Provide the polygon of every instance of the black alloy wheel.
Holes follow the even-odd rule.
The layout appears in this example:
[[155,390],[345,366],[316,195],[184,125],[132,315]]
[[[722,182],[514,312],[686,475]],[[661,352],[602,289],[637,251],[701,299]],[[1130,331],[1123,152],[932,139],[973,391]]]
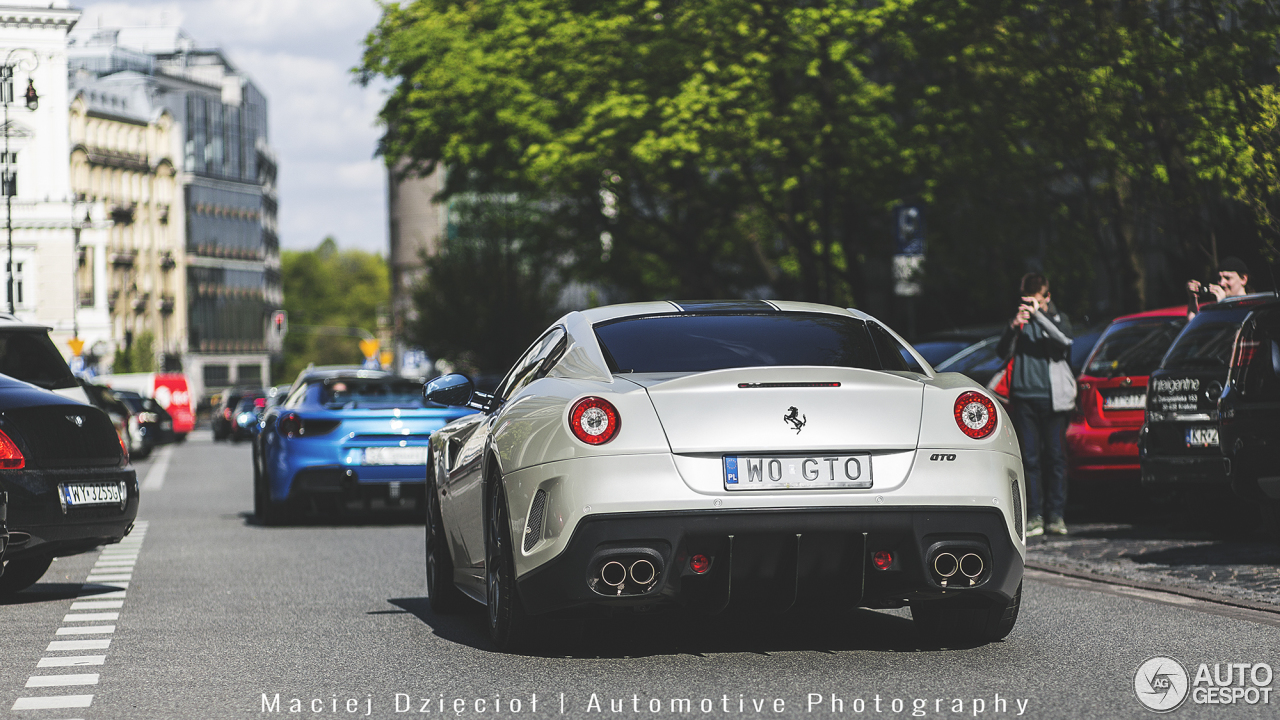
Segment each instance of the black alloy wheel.
[[1021,581],[1014,596],[1006,603],[979,597],[961,597],[953,599],[915,602],[911,602],[911,612],[915,626],[923,638],[930,642],[943,643],[988,643],[1002,640],[1010,634],[1016,622],[1020,607],[1022,587]]
[[45,573],[53,562],[53,557],[35,557],[26,559],[10,560],[5,563],[3,574],[0,577],[0,596],[7,596],[21,591],[35,584]]
[[454,614],[467,609],[468,600],[455,585],[453,579],[454,566],[447,545],[440,506],[433,460],[429,460],[426,493],[426,549],[425,558],[427,593],[431,610],[439,614]]
[[517,650],[523,645],[528,629],[528,621],[517,593],[505,491],[500,476],[495,476],[489,484],[488,494],[489,498],[486,534],[486,584],[487,614],[490,637],[499,650],[506,652]]

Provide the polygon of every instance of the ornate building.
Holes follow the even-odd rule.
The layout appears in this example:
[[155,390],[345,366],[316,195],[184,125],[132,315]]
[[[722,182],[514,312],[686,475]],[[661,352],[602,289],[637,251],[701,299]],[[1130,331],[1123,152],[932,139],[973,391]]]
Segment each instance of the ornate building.
[[181,356],[187,350],[186,289],[185,275],[184,212],[173,154],[177,129],[170,113],[152,101],[146,75],[125,71],[76,89],[70,108],[71,180],[73,190],[82,202],[101,203],[112,222],[105,232],[105,243],[80,243],[76,286],[78,307],[91,310],[104,300],[110,316],[111,334],[117,345],[129,346],[146,333],[151,333],[160,365],[170,369],[181,369]]

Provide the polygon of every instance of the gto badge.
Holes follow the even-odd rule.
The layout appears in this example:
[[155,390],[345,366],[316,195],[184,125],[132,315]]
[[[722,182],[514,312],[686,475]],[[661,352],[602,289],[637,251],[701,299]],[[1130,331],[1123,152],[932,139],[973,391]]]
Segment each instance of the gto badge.
[[67,415],[66,418],[67,419],[78,427],[82,427],[84,422],[83,416],[75,415]]
[[787,413],[783,416],[783,420],[787,423],[799,434],[802,429],[807,423],[807,416],[801,415],[796,407],[793,406],[788,408]]

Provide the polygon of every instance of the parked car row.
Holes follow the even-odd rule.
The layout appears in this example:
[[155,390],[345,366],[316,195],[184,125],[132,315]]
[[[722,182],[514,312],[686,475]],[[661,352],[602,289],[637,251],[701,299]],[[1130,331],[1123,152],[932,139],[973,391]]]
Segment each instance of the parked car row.
[[89,398],[48,336],[49,328],[20,321],[12,315],[0,314],[0,564],[0,599],[27,588],[39,580],[56,558],[85,552],[101,545],[118,542],[131,531],[138,510],[139,490],[122,429],[105,411],[87,403]]

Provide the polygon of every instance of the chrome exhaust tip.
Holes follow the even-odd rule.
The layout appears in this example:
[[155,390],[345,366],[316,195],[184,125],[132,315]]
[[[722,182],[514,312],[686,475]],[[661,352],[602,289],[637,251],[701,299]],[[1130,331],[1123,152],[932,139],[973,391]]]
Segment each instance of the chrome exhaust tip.
[[603,566],[600,571],[600,579],[607,585],[613,587],[619,587],[625,582],[627,575],[627,570],[622,564],[616,561],[610,561]]
[[656,576],[656,569],[651,561],[644,559],[633,562],[629,570],[631,579],[636,583],[642,585],[646,585],[652,582]]
[[981,575],[985,566],[982,557],[975,553],[968,553],[961,557],[959,564],[960,571],[966,578],[975,579]]
[[959,568],[959,564],[955,555],[949,552],[942,552],[935,556],[935,559],[933,564],[935,572],[942,578],[949,578],[957,572]]

